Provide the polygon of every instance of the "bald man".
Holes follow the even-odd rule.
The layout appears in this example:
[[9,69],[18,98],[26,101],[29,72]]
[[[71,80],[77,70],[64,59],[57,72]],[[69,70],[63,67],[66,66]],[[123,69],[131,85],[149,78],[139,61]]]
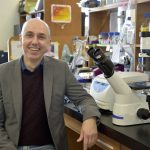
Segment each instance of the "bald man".
[[0,150],[67,150],[67,141],[63,116],[64,110],[64,96],[67,96],[75,105],[79,106],[83,115],[83,121],[80,135],[76,142],[83,142],[83,149],[85,150],[94,145],[97,139],[97,130],[96,119],[100,119],[100,113],[94,100],[82,87],[76,80],[65,62],[43,55],[49,50],[51,42],[50,34],[50,30],[47,24],[42,20],[34,18],[24,23],[20,37],[22,48],[24,52],[23,56],[19,59],[0,65]]

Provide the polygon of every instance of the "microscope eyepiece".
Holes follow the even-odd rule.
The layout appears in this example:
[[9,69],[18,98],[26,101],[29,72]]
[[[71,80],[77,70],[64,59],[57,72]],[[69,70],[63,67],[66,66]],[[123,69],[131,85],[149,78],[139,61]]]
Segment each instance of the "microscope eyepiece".
[[94,59],[94,56],[95,48],[91,47],[87,52],[90,57]]
[[93,58],[96,64],[101,70],[102,71],[103,71],[106,78],[108,78],[112,76],[114,72],[114,66],[111,60],[107,58],[107,57],[103,52],[101,49],[97,49],[92,47],[93,48],[90,48],[87,52],[90,57]]
[[97,62],[97,61],[101,61],[104,57],[106,57],[102,51],[101,49],[96,49],[92,47],[93,48],[91,48],[87,51],[88,55],[92,58]]

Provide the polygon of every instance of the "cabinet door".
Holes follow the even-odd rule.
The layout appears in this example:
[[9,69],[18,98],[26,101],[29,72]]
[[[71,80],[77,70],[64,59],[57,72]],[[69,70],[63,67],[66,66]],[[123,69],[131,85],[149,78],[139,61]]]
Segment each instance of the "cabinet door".
[[99,133],[98,139],[96,145],[96,146],[105,150],[120,150],[120,143],[119,143],[116,141],[101,133]]
[[109,25],[110,15],[110,11],[106,11],[108,10],[104,11],[90,13],[90,23],[89,27],[90,25],[89,34],[92,35],[97,35],[101,32],[109,32]]
[[[75,141],[79,138],[79,134],[75,132],[71,129],[70,128],[66,128],[67,130],[68,145],[68,150],[83,150],[83,142],[79,142],[79,143]],[[96,144],[98,145],[94,145],[91,149],[90,147],[90,150],[110,150],[112,149],[107,149],[105,148],[107,147],[100,144]],[[114,148],[113,150],[115,150]]]
[[121,145],[120,148],[120,150],[132,150],[127,147],[123,145]]
[[[76,142],[79,137],[79,134],[72,130],[73,129],[67,128],[67,132],[68,144],[68,150],[83,150],[83,142]],[[89,149],[92,150],[120,150],[118,149],[119,145],[119,143],[117,147],[116,148],[116,144],[114,147],[114,144],[109,141],[108,142],[103,139],[102,140],[100,136],[98,140],[98,142],[91,148]]]
[[[80,122],[77,120],[73,118],[66,114],[64,116],[67,132],[68,140],[68,144],[69,150],[83,150],[83,143],[81,142],[76,142],[76,141],[79,137],[81,126],[81,122]],[[101,133],[99,133],[98,138],[96,145],[95,145],[89,150],[120,150],[120,143],[119,143],[116,141],[108,137]]]

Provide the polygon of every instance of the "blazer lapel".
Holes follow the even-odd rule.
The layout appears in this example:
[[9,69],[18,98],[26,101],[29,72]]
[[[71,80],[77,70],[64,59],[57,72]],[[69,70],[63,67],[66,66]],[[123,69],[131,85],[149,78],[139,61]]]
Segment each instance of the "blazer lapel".
[[43,89],[44,87],[44,92],[45,104],[47,115],[48,117],[49,111],[49,110],[51,102],[52,91],[53,79],[53,67],[52,62],[48,62],[51,61],[45,58],[47,57],[44,57],[44,61],[43,74],[43,82],[44,86]]
[[[21,125],[22,109],[22,85],[21,74],[21,70],[19,61],[17,61],[15,65],[14,70],[12,72],[12,78],[11,82],[12,88],[13,97],[14,107],[15,111],[19,126]],[[45,57],[44,59],[43,76],[44,93],[45,103],[46,110],[47,114],[48,115],[51,102],[52,91],[53,79],[53,68],[52,63],[50,63]]]
[[18,60],[15,66],[13,71],[12,72],[12,90],[13,96],[14,106],[16,114],[16,116],[20,127],[22,112],[22,86],[21,75],[21,71],[19,62]]

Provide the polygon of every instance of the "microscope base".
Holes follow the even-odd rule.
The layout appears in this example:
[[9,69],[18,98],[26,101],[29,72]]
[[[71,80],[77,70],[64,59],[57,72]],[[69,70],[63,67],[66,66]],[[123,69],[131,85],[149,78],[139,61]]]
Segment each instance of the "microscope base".
[[114,103],[113,112],[112,119],[112,123],[116,125],[123,126],[134,125],[139,124],[150,123],[150,118],[145,120],[144,119],[140,119],[137,115],[137,113],[138,109],[142,108],[149,109],[148,107],[148,103],[146,102],[142,102],[144,103],[138,103],[124,104]]
[[102,109],[112,111],[114,103],[110,102],[102,101],[97,101],[95,100],[97,104],[98,107]]

